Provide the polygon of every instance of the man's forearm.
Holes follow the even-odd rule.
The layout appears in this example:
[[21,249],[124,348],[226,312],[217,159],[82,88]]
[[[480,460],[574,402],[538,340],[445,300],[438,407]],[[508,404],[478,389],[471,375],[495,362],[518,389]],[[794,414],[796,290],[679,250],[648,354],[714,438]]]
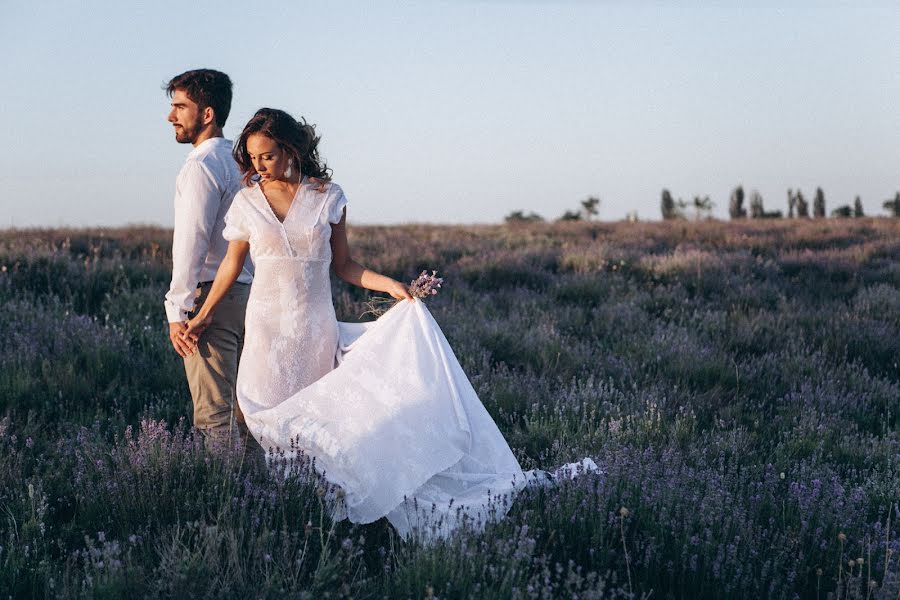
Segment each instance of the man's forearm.
[[192,265],[180,268],[176,264],[173,268],[173,275],[165,303],[168,321],[175,322],[187,320],[187,314],[194,309],[194,300],[202,265]]
[[187,319],[187,314],[193,310],[194,299],[197,286],[200,282],[200,275],[209,250],[209,232],[205,224],[199,226],[195,223],[179,226],[176,222],[176,228],[173,240],[173,273],[169,291],[166,296],[167,317],[170,322],[183,321]]

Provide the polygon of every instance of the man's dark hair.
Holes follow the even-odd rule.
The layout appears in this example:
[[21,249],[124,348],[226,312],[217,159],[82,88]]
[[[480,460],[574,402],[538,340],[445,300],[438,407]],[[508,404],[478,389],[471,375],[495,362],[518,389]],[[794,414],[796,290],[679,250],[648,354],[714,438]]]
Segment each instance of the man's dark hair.
[[216,124],[220,127],[224,126],[231,109],[232,93],[232,82],[227,74],[211,69],[196,69],[187,71],[171,79],[166,86],[166,91],[170,98],[176,90],[184,91],[193,102],[197,103],[201,111],[208,107],[213,108]]

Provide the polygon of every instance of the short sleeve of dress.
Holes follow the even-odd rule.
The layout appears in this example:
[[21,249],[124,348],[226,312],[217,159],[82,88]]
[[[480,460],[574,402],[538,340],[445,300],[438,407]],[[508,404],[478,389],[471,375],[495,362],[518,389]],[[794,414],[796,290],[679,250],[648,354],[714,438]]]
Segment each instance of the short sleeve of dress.
[[223,237],[229,241],[249,241],[250,235],[249,227],[247,226],[242,207],[242,199],[240,193],[234,200],[226,213],[224,217],[225,227],[223,231]]
[[339,185],[332,183],[329,190],[330,197],[328,201],[328,219],[330,223],[336,224],[340,222],[343,216],[343,211],[347,204],[348,200],[342,189]]

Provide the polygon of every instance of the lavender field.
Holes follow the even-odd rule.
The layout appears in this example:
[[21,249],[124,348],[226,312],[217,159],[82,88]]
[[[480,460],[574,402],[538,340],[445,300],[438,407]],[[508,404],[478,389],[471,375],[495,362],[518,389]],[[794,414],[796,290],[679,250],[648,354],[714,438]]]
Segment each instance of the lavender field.
[[[863,218],[765,222],[571,223],[465,227],[427,226],[355,227],[350,238],[357,260],[404,281],[425,269],[438,269],[447,283],[430,305],[470,379],[525,469],[549,468],[590,455],[603,470],[552,487],[528,489],[514,500],[508,518],[481,533],[467,532],[433,547],[405,544],[382,521],[363,527],[329,521],[316,481],[303,477],[277,478],[237,454],[207,451],[190,430],[190,399],[180,361],[167,340],[161,301],[169,280],[171,231],[156,229],[0,231],[0,598],[571,598],[900,598],[900,220]],[[367,293],[335,281],[334,296],[339,319],[356,321],[366,309]]]

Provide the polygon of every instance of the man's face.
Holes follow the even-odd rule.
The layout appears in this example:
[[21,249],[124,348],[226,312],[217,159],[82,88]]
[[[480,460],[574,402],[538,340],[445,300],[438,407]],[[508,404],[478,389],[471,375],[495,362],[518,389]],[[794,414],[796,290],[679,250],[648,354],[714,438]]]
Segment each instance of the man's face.
[[183,90],[175,90],[171,99],[171,110],[166,119],[174,125],[176,141],[180,143],[194,143],[203,128],[203,116],[198,104],[191,100]]

